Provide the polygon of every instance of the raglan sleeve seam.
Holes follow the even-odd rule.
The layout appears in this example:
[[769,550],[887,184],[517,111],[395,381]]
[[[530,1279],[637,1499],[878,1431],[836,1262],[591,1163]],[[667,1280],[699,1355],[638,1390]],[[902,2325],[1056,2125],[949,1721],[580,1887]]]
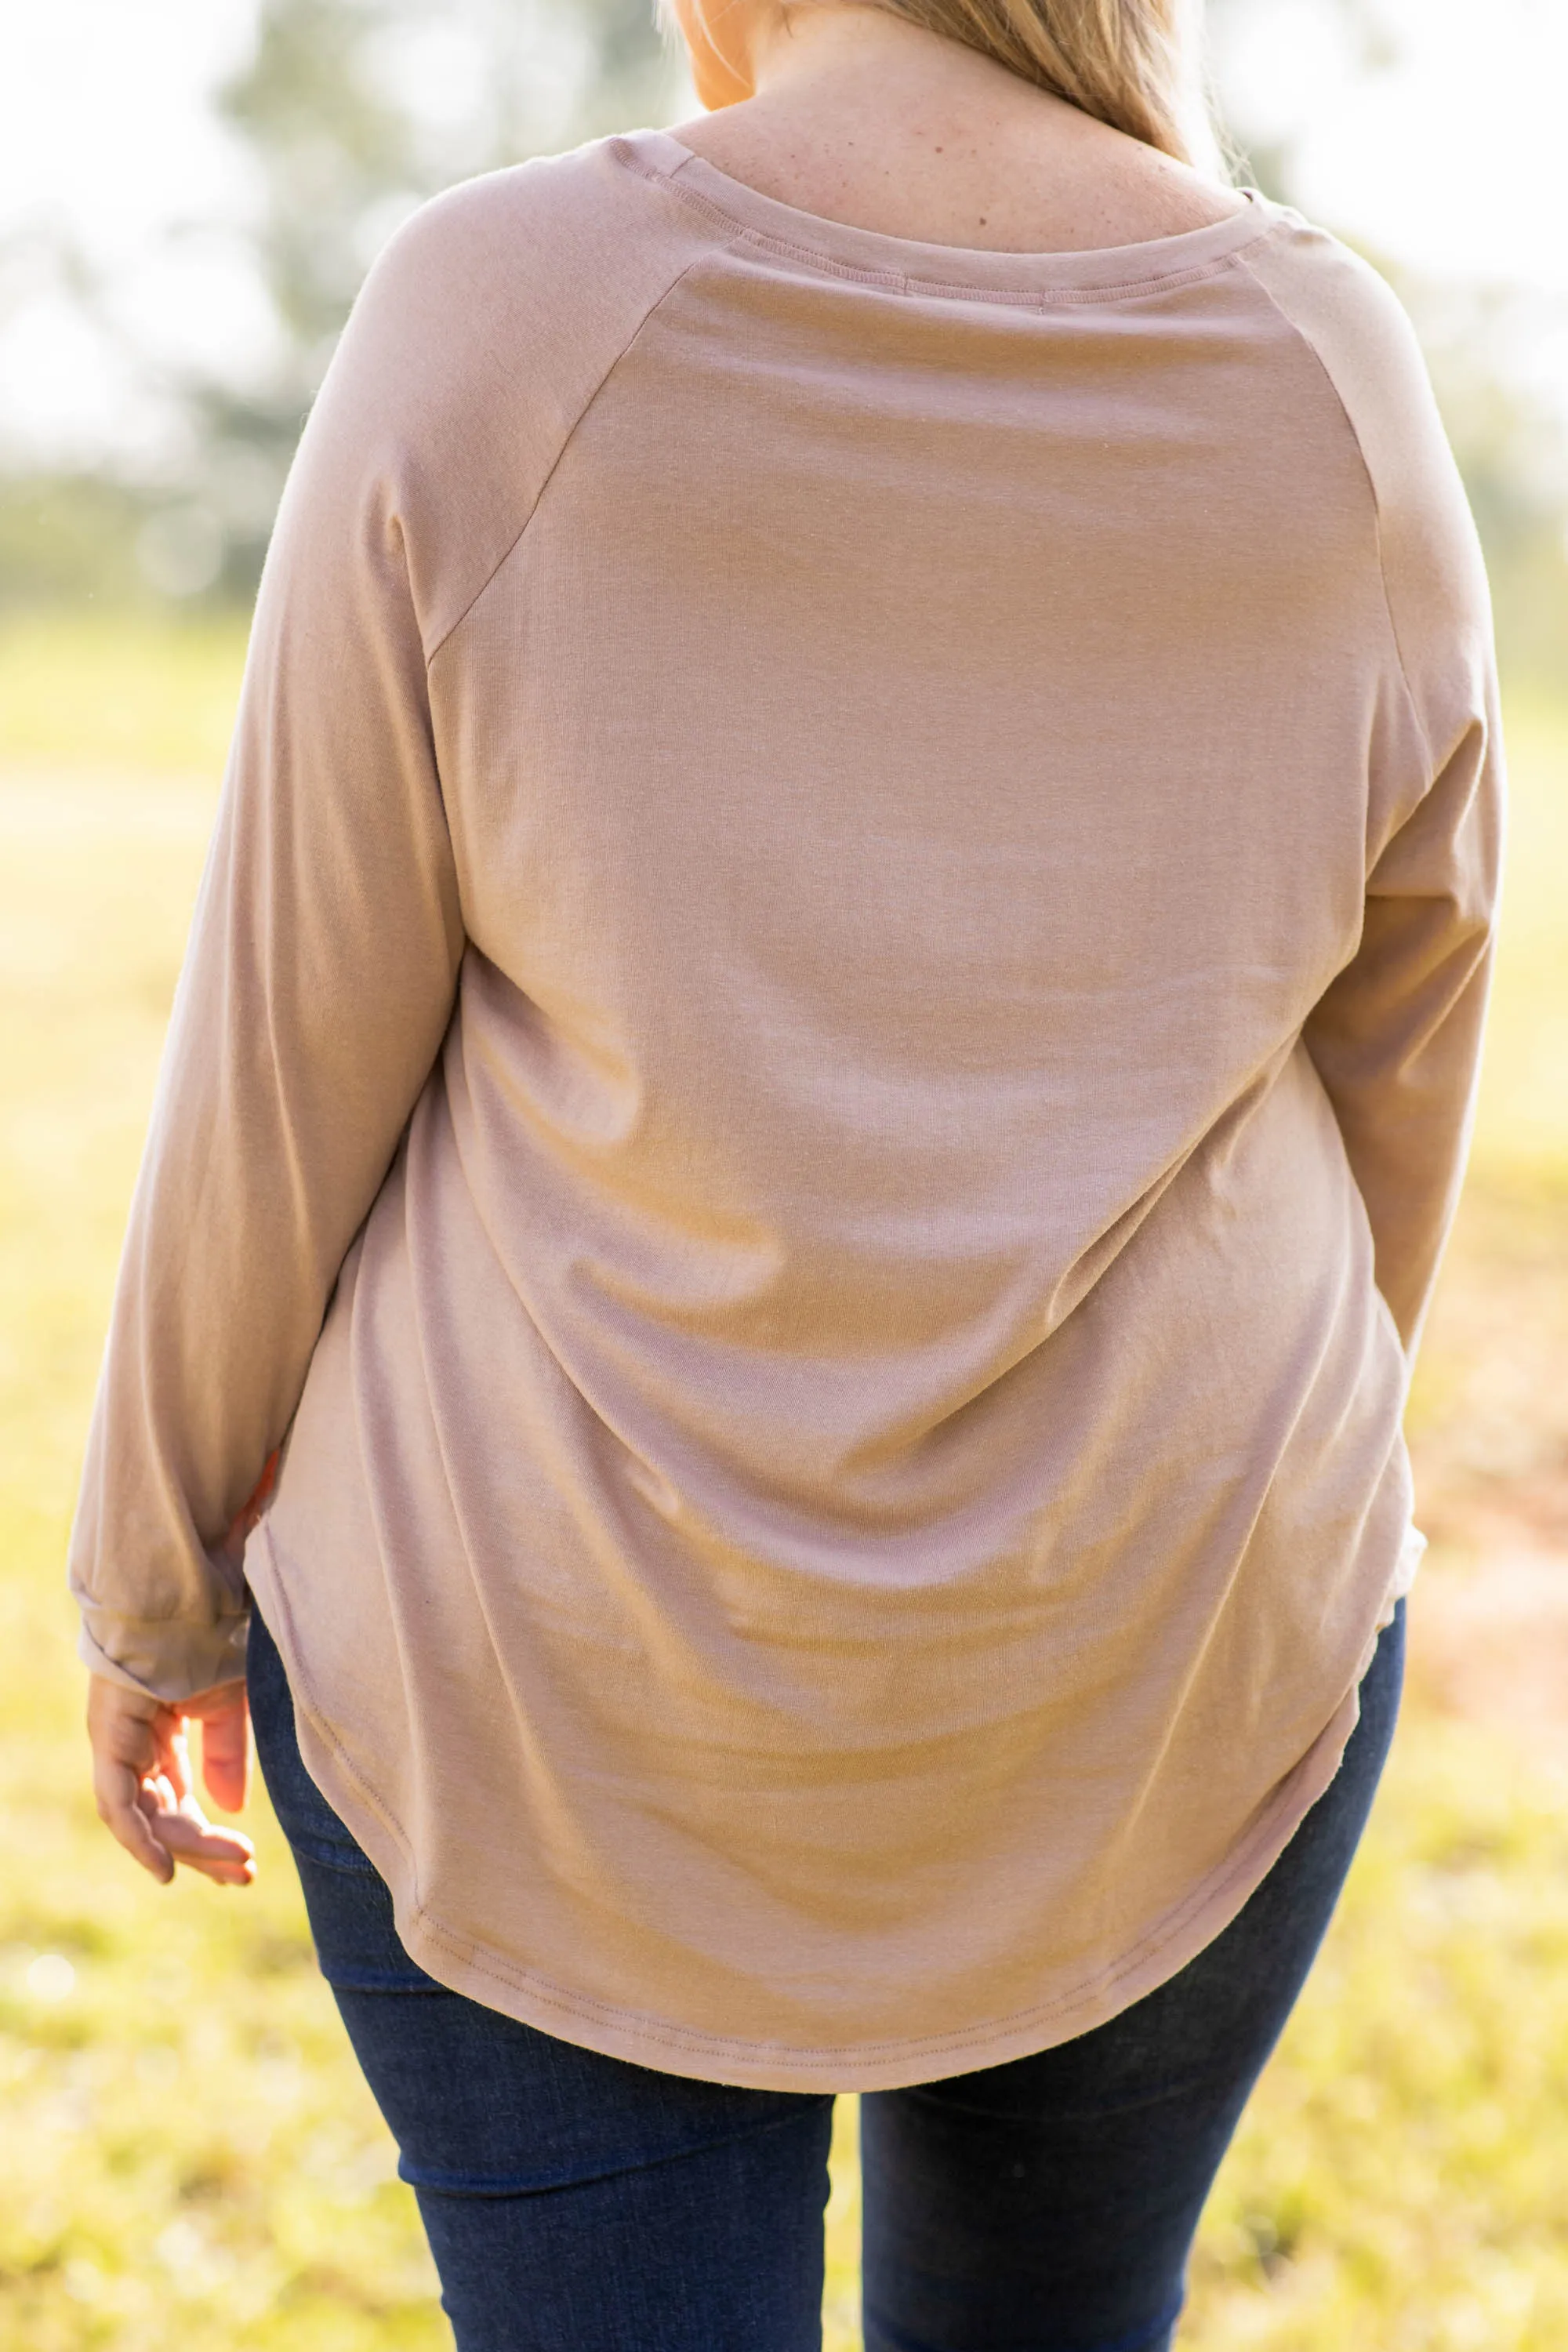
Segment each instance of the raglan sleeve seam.
[[1380,590],[1401,684],[1419,737],[1425,765],[1421,798],[1429,791],[1440,772],[1424,712],[1414,689],[1394,598],[1390,588],[1384,543],[1383,505],[1376,477],[1351,407],[1326,357],[1310,331],[1299,320],[1243,253],[1237,257],[1266,300],[1312,360],[1330,388],[1352,442],[1371,499]]
[[531,527],[550,484],[586,418],[616,372],[666,303],[671,299],[689,274],[711,254],[715,247],[707,247],[689,258],[647,306],[628,335],[617,345],[567,428],[520,526],[458,614],[439,633],[424,655],[426,674],[443,649],[462,626],[517,551]]

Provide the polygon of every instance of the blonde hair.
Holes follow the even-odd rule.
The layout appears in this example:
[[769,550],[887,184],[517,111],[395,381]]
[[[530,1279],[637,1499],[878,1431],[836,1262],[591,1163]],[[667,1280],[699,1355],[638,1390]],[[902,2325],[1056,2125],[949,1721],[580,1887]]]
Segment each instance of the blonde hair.
[[979,51],[1089,115],[1184,163],[1213,169],[1218,158],[1201,70],[1198,0],[879,0],[889,13]]
[[[1228,178],[1233,159],[1217,131],[1204,70],[1201,32],[1204,0],[868,0],[907,22],[963,44],[1110,126],[1216,178]],[[655,0],[656,15],[667,39],[679,46],[679,29],[672,0]],[[692,0],[691,13],[702,36],[713,47],[706,0]],[[779,0],[787,16],[793,0]]]

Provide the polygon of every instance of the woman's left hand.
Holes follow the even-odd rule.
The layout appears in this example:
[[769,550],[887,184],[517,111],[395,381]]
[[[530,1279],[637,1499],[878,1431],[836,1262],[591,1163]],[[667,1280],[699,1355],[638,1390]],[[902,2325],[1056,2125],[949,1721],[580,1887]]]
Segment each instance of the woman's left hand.
[[215,1804],[234,1812],[244,1805],[248,1776],[248,1717],[244,1680],[230,1682],[172,1705],[100,1675],[90,1677],[87,1715],[98,1812],[113,1835],[152,1875],[167,1885],[181,1863],[224,1885],[247,1885],[255,1876],[254,1847],[243,1832],[209,1823],[196,1800],[189,1754],[188,1725],[194,1719],[202,1725],[203,1780]]

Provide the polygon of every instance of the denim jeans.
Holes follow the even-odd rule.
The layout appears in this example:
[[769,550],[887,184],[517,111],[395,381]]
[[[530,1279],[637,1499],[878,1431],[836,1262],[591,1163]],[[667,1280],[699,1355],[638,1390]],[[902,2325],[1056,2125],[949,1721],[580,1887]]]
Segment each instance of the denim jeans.
[[[318,1958],[418,2200],[459,2352],[818,2352],[831,2096],[731,2087],[656,2073],[552,2038],[436,1984],[400,1946],[385,1885],[307,1775],[296,1744],[292,1700],[276,1645],[255,1612],[247,1668],[257,1747],[268,1790],[300,1871]],[[1168,2352],[1182,2302],[1184,2265],[1204,2201],[1251,2088],[1302,1987],[1361,1835],[1394,1730],[1404,1667],[1403,1602],[1363,1684],[1361,1717],[1337,1776],[1234,1922],[1175,1977],[1108,2022],[1062,2045],[998,2066],[861,2100],[866,2352]]]

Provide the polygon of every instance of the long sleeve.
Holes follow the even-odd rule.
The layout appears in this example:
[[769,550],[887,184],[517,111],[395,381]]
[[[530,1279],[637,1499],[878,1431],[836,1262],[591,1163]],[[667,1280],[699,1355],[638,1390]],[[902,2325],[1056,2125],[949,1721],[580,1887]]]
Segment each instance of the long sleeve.
[[1371,491],[1397,707],[1372,728],[1366,825],[1367,883],[1358,947],[1306,1022],[1304,1038],[1331,1102],[1373,1230],[1377,1281],[1409,1354],[1415,1345],[1458,1193],[1472,1119],[1499,895],[1503,819],[1504,769],[1489,588],[1477,535],[1415,336],[1405,313],[1380,277],[1336,241],[1297,219],[1289,232],[1249,251],[1247,266],[1314,355],[1342,409]]
[[382,1181],[449,1020],[462,937],[454,866],[432,748],[424,654],[411,586],[395,436],[377,385],[378,305],[374,299],[345,339],[300,446],[262,584],[229,767],[180,985],[122,1262],[71,1547],[70,1585],[83,1612],[82,1655],[95,1670],[176,1699],[243,1671],[243,1587],[223,1551],[225,1535],[290,1422],[341,1263]]
[[344,1255],[371,1208],[452,1019],[465,934],[427,667],[518,546],[561,455],[617,362],[695,257],[684,206],[648,225],[643,187],[606,150],[592,149],[466,183],[425,207],[390,241],[362,290],[301,440],[262,582],[236,738],[132,1210],[71,1546],[70,1586],[83,1611],[82,1654],[95,1669],[175,1698],[242,1671],[245,1594],[224,1538],[293,1416]]
[[1426,795],[1378,857],[1370,877],[1360,950],[1321,999],[1305,1027],[1306,1043],[1334,1109],[1373,1231],[1377,1281],[1409,1352],[1416,1343],[1461,1182],[1470,1130],[1492,954],[1500,828],[1501,758],[1493,696],[1487,712],[1469,725]]
[[[172,1697],[240,1668],[247,1587],[286,1662],[306,1767],[390,1887],[401,1940],[433,1979],[555,2036],[643,2066],[767,2089],[888,2088],[1017,2058],[1089,2030],[1173,1976],[1237,1915],[1333,1777],[1356,1717],[1355,1690],[1412,1559],[1407,1369],[1465,1155],[1496,899],[1501,777],[1487,585],[1418,351],[1392,293],[1341,247],[1263,199],[1172,239],[1073,254],[965,253],[818,219],[729,180],[662,132],[640,131],[468,184],[406,223],[372,273],[313,415],[268,565],[237,742],[132,1222],[73,1557],[91,1662]],[[225,1533],[285,1434],[277,1486],[236,1568]]]

